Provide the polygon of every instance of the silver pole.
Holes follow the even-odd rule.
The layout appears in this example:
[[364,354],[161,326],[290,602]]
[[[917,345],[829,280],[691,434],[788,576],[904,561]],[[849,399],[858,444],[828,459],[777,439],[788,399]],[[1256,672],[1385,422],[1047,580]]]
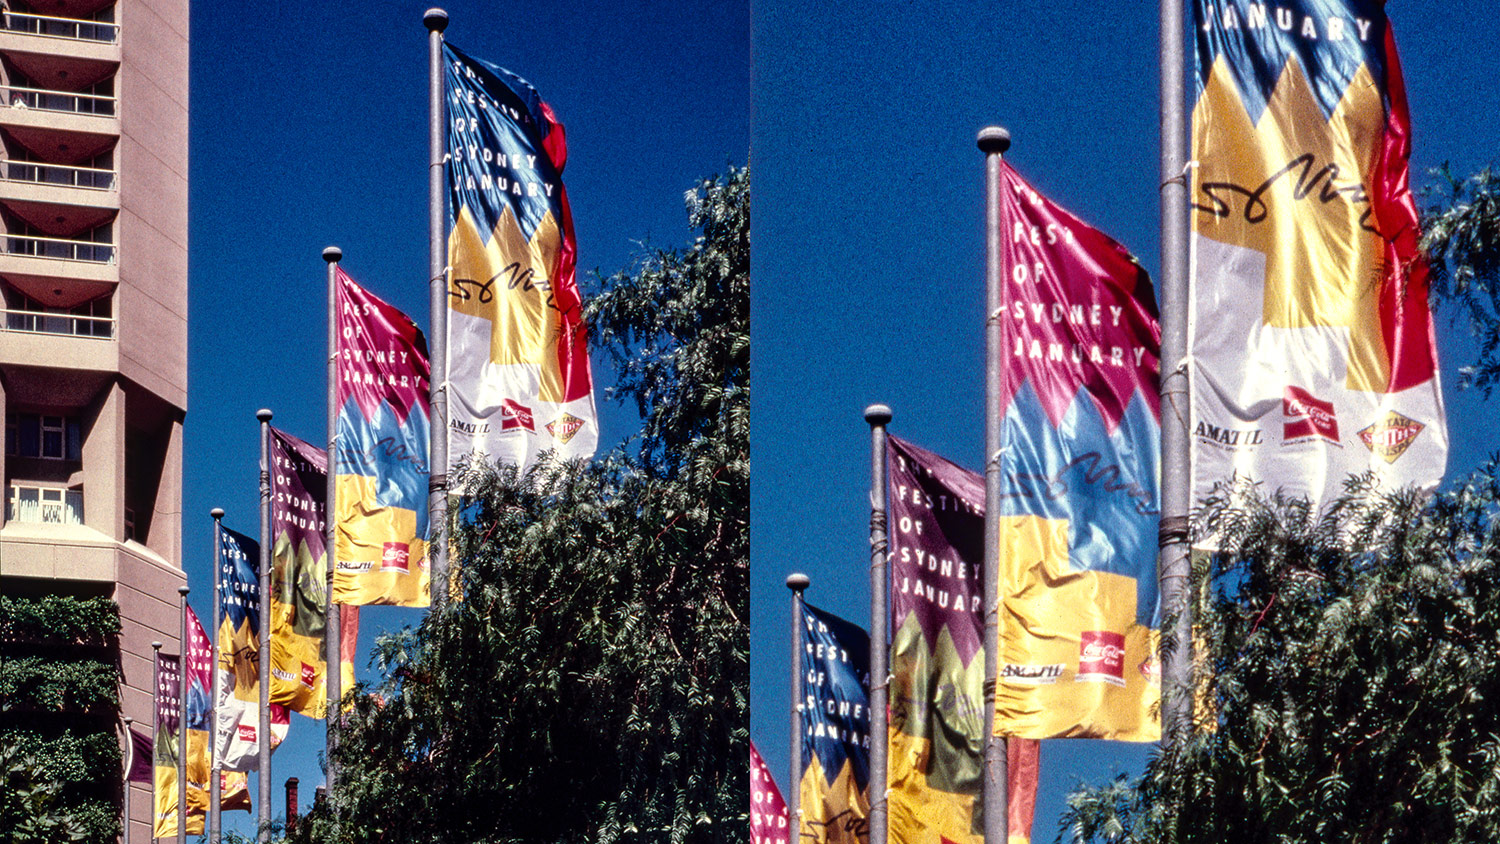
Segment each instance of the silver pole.
[[210,844],[218,844],[221,836],[221,812],[222,788],[221,779],[222,761],[219,748],[220,740],[217,707],[222,691],[222,678],[219,664],[218,633],[222,623],[222,583],[221,579],[222,555],[222,527],[221,522],[224,512],[221,508],[213,508],[210,513],[213,520],[213,589],[211,613],[211,628],[208,632],[212,654],[213,684],[211,707],[210,788],[208,840]]
[[129,716],[124,716],[123,721],[125,728],[126,748],[127,748],[123,794],[123,805],[122,844],[130,844],[131,836],[131,788],[130,774],[133,767],[134,745],[133,735],[130,728],[133,723],[133,718]]
[[1188,523],[1190,492],[1188,421],[1190,398],[1187,366],[1188,246],[1187,130],[1184,103],[1184,32],[1181,0],[1162,0],[1160,5],[1161,191],[1160,221],[1162,230],[1161,307],[1161,512],[1158,567],[1163,620],[1169,627],[1161,636],[1163,740],[1173,743],[1181,739],[1188,728],[1191,678],[1191,607],[1188,599],[1190,570]]
[[343,252],[336,246],[328,246],[321,252],[326,264],[328,306],[327,347],[328,351],[326,413],[327,417],[327,467],[325,493],[325,541],[327,557],[325,614],[326,618],[326,696],[327,700],[325,741],[326,783],[330,793],[336,789],[338,770],[335,752],[338,744],[336,720],[342,695],[341,684],[341,618],[333,597],[334,582],[337,560],[335,541],[336,500],[337,396],[337,266]]
[[187,737],[187,704],[189,681],[188,675],[189,657],[189,639],[186,610],[189,587],[183,586],[177,589],[180,595],[179,608],[180,660],[179,673],[177,786],[177,810],[178,840],[183,844],[187,843],[186,817],[188,784],[186,774],[186,764],[188,752]]
[[156,780],[154,772],[155,766],[154,752],[158,735],[160,730],[159,715],[160,709],[159,702],[160,688],[159,684],[160,666],[160,653],[163,643],[159,641],[153,641],[151,645],[153,652],[153,680],[152,735],[153,757],[152,796],[150,815],[151,840],[155,843],[158,839],[155,834],[156,822]]
[[258,708],[259,734],[258,751],[257,840],[262,844],[269,844],[271,835],[271,743],[270,739],[271,629],[272,563],[270,461],[269,452],[271,409],[261,409],[255,414],[260,423],[260,591],[260,615],[258,651],[258,670],[259,692]]
[[802,810],[800,798],[800,786],[803,774],[802,745],[803,728],[801,714],[804,702],[801,662],[801,650],[803,615],[803,592],[811,582],[805,574],[795,573],[786,577],[786,585],[793,592],[791,655],[791,704],[790,775],[787,792],[788,817],[791,827],[789,841],[794,844],[800,841],[802,826]]
[[866,408],[864,416],[871,429],[870,556],[871,617],[870,630],[870,696],[871,736],[868,790],[869,812],[869,844],[886,844],[888,833],[888,778],[887,767],[889,670],[888,663],[889,648],[888,573],[889,554],[887,520],[886,427],[893,417],[890,408],[883,404],[873,404]]
[[431,609],[438,610],[446,605],[449,593],[447,526],[448,455],[447,364],[447,336],[448,285],[446,277],[446,237],[444,160],[446,147],[443,94],[442,57],[443,33],[448,23],[447,13],[438,7],[424,12],[424,22],[429,32],[429,206],[430,377],[429,534],[427,552],[430,563]]
[[986,378],[985,411],[984,651],[985,655],[984,696],[985,727],[982,796],[984,839],[991,844],[1002,844],[1008,840],[1008,758],[1005,738],[996,735],[994,727],[999,669],[1001,597],[999,547],[1000,538],[1001,454],[1001,396],[1003,372],[1003,357],[1000,315],[1002,307],[1003,262],[1002,177],[1003,154],[1010,148],[1010,135],[1006,129],[992,125],[979,131],[977,145],[985,155],[986,177],[986,343],[985,366]]

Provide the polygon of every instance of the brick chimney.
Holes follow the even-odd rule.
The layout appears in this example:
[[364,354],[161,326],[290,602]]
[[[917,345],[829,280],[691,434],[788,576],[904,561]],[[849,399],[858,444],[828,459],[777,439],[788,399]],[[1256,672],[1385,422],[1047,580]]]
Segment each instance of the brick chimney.
[[298,777],[289,777],[285,783],[285,804],[286,834],[289,836],[294,833],[298,814]]

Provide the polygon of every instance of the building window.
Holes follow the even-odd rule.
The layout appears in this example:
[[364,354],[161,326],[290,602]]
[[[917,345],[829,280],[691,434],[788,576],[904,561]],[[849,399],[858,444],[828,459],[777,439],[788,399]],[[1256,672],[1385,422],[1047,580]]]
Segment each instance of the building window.
[[25,523],[78,525],[83,523],[83,504],[81,491],[68,489],[10,484],[6,503],[6,520]]
[[77,419],[68,416],[28,413],[8,413],[6,419],[6,455],[10,456],[79,461],[81,457],[81,430]]

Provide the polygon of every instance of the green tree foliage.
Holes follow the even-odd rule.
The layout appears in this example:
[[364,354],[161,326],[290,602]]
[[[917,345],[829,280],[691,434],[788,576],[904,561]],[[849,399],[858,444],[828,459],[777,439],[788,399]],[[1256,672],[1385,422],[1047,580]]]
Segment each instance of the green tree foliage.
[[120,626],[118,607],[107,598],[79,598],[53,595],[37,598],[0,596],[0,765],[7,778],[0,806],[0,842],[114,841],[119,834],[118,803],[121,757],[116,731],[119,674],[114,655]]
[[1478,342],[1479,360],[1460,370],[1463,386],[1479,386],[1487,395],[1500,380],[1500,172],[1488,167],[1461,180],[1445,166],[1437,172],[1443,184],[1427,194],[1433,204],[1425,211],[1422,222],[1424,234],[1422,246],[1429,259],[1433,296],[1455,302],[1461,310]]
[[1500,493],[1493,466],[1468,483],[1429,501],[1414,493],[1382,493],[1356,485],[1351,496],[1319,516],[1303,501],[1259,501],[1246,489],[1208,504],[1206,526],[1228,540],[1224,548],[1196,565],[1199,664],[1196,675],[1200,708],[1189,740],[1152,758],[1138,783],[1118,782],[1072,794],[1062,833],[1066,841],[1151,842],[1440,842],[1500,840],[1500,670],[1500,531],[1494,518]]
[[[614,361],[616,400],[633,402],[644,422],[628,445],[588,463],[544,464],[522,478],[512,468],[470,467],[466,502],[451,537],[451,555],[464,597],[414,631],[382,639],[375,657],[386,678],[371,696],[357,695],[340,736],[338,788],[328,801],[341,812],[339,839],[364,842],[731,842],[747,835],[748,785],[749,222],[749,172],[735,169],[727,177],[703,181],[687,194],[688,218],[699,235],[688,248],[654,251],[633,269],[605,278],[587,306],[592,342]],[[327,813],[314,811],[298,827],[294,841],[326,841],[334,837]]]

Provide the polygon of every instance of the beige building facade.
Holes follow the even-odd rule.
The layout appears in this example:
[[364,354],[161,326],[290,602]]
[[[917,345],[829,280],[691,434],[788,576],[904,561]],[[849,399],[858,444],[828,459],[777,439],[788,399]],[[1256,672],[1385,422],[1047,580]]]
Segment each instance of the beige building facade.
[[[122,712],[148,731],[152,715],[152,640],[165,642],[164,652],[178,653],[178,587],[185,583],[182,560],[182,427],[187,408],[188,4],[182,0],[13,0],[0,15],[0,397],[6,421],[6,446],[0,464],[6,502],[0,529],[0,590],[8,594],[107,595],[119,603],[123,622],[120,650]],[[141,783],[132,791],[132,840],[150,838],[150,789]]]

